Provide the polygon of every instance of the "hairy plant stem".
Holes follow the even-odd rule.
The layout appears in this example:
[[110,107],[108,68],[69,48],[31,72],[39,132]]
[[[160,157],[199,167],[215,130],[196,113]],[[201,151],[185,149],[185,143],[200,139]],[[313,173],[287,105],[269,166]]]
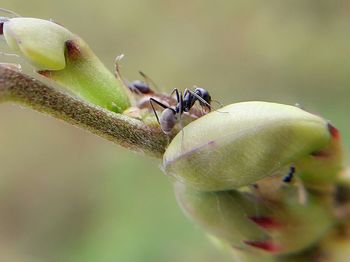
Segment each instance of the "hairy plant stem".
[[88,103],[56,89],[20,72],[11,69],[4,66],[0,66],[0,102],[15,102],[63,120],[74,125],[88,130],[93,133],[129,149],[147,154],[151,156],[161,158],[168,143],[168,137],[157,127],[151,127],[138,120],[121,114],[114,113],[97,106]]

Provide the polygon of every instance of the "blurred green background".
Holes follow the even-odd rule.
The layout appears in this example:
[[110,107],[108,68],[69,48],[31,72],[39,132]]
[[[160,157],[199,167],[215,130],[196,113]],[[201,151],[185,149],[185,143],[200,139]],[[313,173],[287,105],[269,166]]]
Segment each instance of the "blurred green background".
[[[96,1],[1,0],[1,6],[26,16],[53,19],[82,36],[112,71],[115,56],[122,53],[127,56],[122,63],[123,75],[132,80],[139,78],[137,71],[141,69],[153,78],[166,91],[176,87],[183,89],[198,85],[207,88],[214,98],[225,104],[250,100],[261,100],[292,104],[298,103],[306,109],[328,118],[341,130],[346,147],[350,147],[349,103],[350,99],[350,2],[325,0],[219,1],[112,0]],[[163,175],[156,160],[134,154],[86,132],[41,114],[10,104],[1,104],[0,112],[0,261],[20,262],[102,261],[182,261],[187,262],[231,261],[229,257],[212,246],[202,231],[185,218],[177,206],[169,179]],[[2,61],[13,61],[11,57],[1,56]]]

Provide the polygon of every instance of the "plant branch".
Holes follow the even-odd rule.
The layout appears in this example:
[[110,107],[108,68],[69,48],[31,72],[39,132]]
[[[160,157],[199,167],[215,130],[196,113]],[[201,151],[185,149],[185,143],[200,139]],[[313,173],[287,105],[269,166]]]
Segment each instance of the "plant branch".
[[134,151],[141,152],[160,158],[164,152],[168,142],[168,138],[159,128],[147,126],[143,122],[124,115],[114,113],[97,106],[88,103],[56,89],[20,72],[8,68],[4,66],[0,66],[0,102],[4,102],[8,101],[18,103],[63,120],[74,125],[88,130],[93,133]]

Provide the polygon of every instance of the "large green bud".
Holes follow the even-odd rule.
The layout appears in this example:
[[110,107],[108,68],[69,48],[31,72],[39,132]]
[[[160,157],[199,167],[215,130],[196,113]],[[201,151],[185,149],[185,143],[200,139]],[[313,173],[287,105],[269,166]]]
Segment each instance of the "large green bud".
[[253,192],[232,190],[219,192],[209,192],[201,191],[177,182],[175,188],[178,202],[188,217],[201,226],[210,234],[223,241],[234,250],[238,250],[253,254],[270,254],[277,255],[294,253],[309,247],[321,238],[333,225],[335,221],[331,208],[327,206],[327,201],[311,194],[308,195],[308,200],[304,203],[300,202],[298,188],[295,186],[287,185],[278,189],[278,201],[273,201],[263,198],[259,195]]
[[42,75],[57,82],[80,97],[92,103],[116,112],[122,112],[130,106],[129,96],[128,91],[101,62],[82,39],[65,28],[51,21],[33,18],[10,18],[1,22],[2,32],[10,48],[28,61]]
[[[329,123],[320,117],[309,113],[297,107],[273,103],[261,102],[245,102],[230,105],[208,114],[189,124],[173,139],[164,155],[163,166],[166,173],[174,177],[177,181],[201,190],[210,191],[228,190],[248,185],[273,174],[282,168],[294,164],[298,164],[308,171],[304,178],[316,176],[321,169],[316,165],[324,160],[316,154],[331,145],[333,139]],[[339,164],[329,172],[322,169],[323,181],[333,181],[339,169]],[[313,160],[311,167],[302,161],[305,157]]]

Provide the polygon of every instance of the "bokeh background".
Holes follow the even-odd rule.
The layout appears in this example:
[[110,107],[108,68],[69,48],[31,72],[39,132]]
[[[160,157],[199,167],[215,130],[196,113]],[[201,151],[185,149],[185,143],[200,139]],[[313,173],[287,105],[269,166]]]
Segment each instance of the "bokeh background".
[[[26,16],[53,19],[82,36],[112,71],[115,56],[122,53],[126,56],[122,63],[124,75],[131,80],[139,78],[137,71],[141,69],[153,78],[164,91],[177,87],[183,89],[198,85],[209,89],[214,98],[225,104],[250,100],[261,100],[300,105],[331,120],[341,131],[346,147],[350,146],[349,102],[350,96],[350,1],[314,0],[273,0],[269,1],[251,0],[214,1],[194,0],[107,0],[103,1],[65,0],[1,0],[1,6]],[[212,246],[202,231],[185,218],[177,206],[169,179],[163,175],[156,160],[134,154],[84,131],[52,118],[12,104],[1,104],[0,109],[0,261],[21,262],[101,261],[175,261],[190,262],[231,261],[229,257]],[[11,57],[1,55],[1,61],[11,61]]]

